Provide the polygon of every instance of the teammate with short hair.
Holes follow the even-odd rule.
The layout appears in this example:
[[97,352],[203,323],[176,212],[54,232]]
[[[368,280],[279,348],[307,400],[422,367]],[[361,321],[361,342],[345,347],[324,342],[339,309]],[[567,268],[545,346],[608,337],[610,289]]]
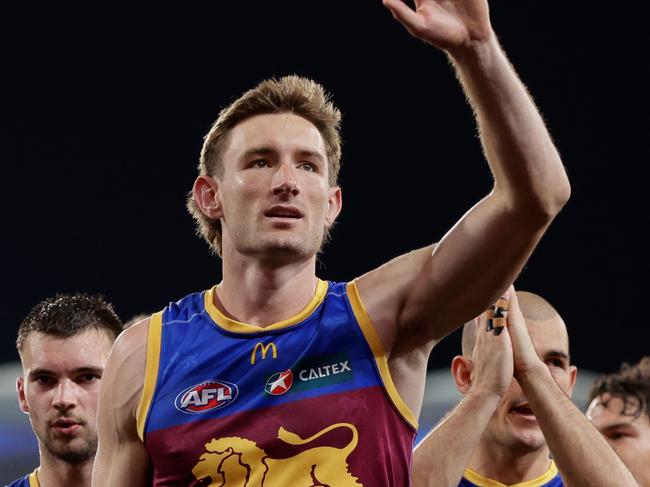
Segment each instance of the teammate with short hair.
[[414,452],[413,483],[414,487],[493,487],[513,485],[531,487],[587,486],[592,487],[624,487],[637,485],[629,471],[571,400],[570,396],[575,384],[577,369],[570,362],[568,334],[563,320],[554,308],[544,298],[531,293],[510,291],[510,300],[496,304],[508,322],[506,328],[494,327],[495,311],[490,310],[464,326],[461,354],[453,359],[451,369],[457,388],[465,397],[418,446]]
[[601,377],[593,384],[589,398],[590,404],[587,412],[587,416],[630,470],[641,487],[650,487],[650,356],[646,356],[633,366],[624,363],[618,372]]
[[[189,205],[205,238],[222,259],[223,282],[203,293],[193,294],[125,331],[112,352],[102,389],[99,448],[93,479],[95,486],[184,485],[236,485],[259,486],[316,485],[357,486],[408,485],[413,442],[424,389],[427,360],[433,344],[493,302],[515,278],[547,228],[569,197],[570,187],[561,161],[537,110],[500,47],[492,29],[485,0],[417,1],[417,12],[397,0],[384,1],[390,11],[412,34],[444,51],[450,57],[477,118],[484,149],[495,179],[492,191],[465,214],[439,243],[406,254],[348,283],[331,283],[317,278],[314,265],[322,243],[342,208],[342,192],[337,183],[341,151],[339,128],[340,114],[318,83],[295,76],[262,82],[224,109],[206,137]],[[387,190],[387,204],[399,204],[399,191]],[[417,171],[422,161],[411,161],[407,169]],[[383,170],[374,161],[369,168]],[[402,170],[402,160],[392,170]]]
[[35,306],[21,323],[18,331],[17,346],[24,374],[16,380],[20,409],[28,415],[39,445],[40,465],[30,474],[12,483],[9,487],[77,487],[90,486],[93,462],[97,447],[96,410],[102,373],[112,345],[123,325],[111,306],[103,297],[83,294],[58,294],[54,297],[43,300]]

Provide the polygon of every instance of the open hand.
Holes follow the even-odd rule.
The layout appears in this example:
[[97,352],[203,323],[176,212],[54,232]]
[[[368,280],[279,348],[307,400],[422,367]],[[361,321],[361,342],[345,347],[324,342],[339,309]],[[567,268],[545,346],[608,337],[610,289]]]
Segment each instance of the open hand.
[[415,11],[401,0],[383,0],[384,6],[390,10],[395,19],[399,21],[408,31],[413,36],[446,51],[450,51],[467,46],[476,41],[480,42],[488,40],[492,34],[489,18],[489,10],[486,0],[415,0]]
[[[472,373],[472,388],[480,389],[503,396],[513,380],[514,363],[511,339],[506,327],[500,327],[500,323],[495,323],[495,307],[507,307],[509,296],[514,294],[514,288],[511,286],[504,296],[498,300],[494,307],[489,309],[476,319],[476,340],[472,357],[473,368]],[[507,310],[502,319],[507,319]],[[497,328],[493,327],[497,324]]]
[[544,365],[536,351],[528,330],[522,313],[520,309],[516,293],[512,292],[510,298],[507,325],[512,344],[514,361],[514,373],[515,377],[530,370],[535,366]]

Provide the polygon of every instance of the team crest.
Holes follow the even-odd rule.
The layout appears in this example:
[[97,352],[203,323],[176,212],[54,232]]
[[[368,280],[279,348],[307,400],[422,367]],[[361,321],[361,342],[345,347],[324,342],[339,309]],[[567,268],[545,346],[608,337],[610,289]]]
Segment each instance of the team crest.
[[[354,425],[347,423],[338,423],[329,426],[306,438],[280,427],[277,434],[277,439],[285,444],[304,447],[292,457],[276,458],[271,456],[253,441],[245,438],[237,437],[214,438],[205,445],[205,451],[191,470],[199,485],[214,487],[286,487],[290,480],[292,486],[312,486],[363,487],[359,479],[351,474],[347,458],[355,450],[358,443],[358,431]],[[341,448],[327,445],[320,442],[312,443],[329,432],[338,429],[347,429],[353,434],[350,442]]]
[[285,371],[276,373],[271,376],[267,381],[265,386],[265,390],[268,394],[276,396],[284,394],[290,389],[293,383],[293,374],[290,368]]
[[219,380],[208,380],[190,387],[178,394],[175,400],[175,407],[184,413],[195,414],[225,407],[234,401],[238,394],[238,388],[236,384],[231,383]]

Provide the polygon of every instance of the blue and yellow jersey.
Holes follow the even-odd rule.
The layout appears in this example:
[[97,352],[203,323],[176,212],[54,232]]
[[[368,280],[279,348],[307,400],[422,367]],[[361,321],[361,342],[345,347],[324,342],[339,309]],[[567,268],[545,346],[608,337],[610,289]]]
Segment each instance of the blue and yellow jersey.
[[330,283],[319,280],[314,298],[298,315],[262,329],[227,318],[214,304],[215,289],[191,295],[153,315],[149,327],[146,375],[138,416],[138,431],[152,460],[155,486],[218,486],[284,487],[301,485],[364,486],[406,486],[410,484],[411,453],[417,425],[416,418],[399,396],[390,377],[385,353],[358,295],[356,283]]
[[464,476],[458,487],[564,487],[564,484],[560,476],[555,463],[551,461],[548,469],[543,475],[535,479],[515,484],[507,485],[502,483],[482,476],[471,469],[466,469]]
[[36,473],[38,468],[33,471],[33,472],[29,474],[24,477],[18,479],[7,485],[6,487],[40,487]]

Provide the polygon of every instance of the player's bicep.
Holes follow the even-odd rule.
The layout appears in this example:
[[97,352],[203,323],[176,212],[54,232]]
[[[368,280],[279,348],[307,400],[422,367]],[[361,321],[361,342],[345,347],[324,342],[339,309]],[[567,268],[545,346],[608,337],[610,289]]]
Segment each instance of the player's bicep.
[[499,297],[517,277],[550,222],[539,219],[527,219],[522,217],[522,212],[500,195],[493,193],[469,210],[437,245],[408,293],[400,321],[405,329],[410,329],[436,340],[443,337],[454,329],[481,313]]

